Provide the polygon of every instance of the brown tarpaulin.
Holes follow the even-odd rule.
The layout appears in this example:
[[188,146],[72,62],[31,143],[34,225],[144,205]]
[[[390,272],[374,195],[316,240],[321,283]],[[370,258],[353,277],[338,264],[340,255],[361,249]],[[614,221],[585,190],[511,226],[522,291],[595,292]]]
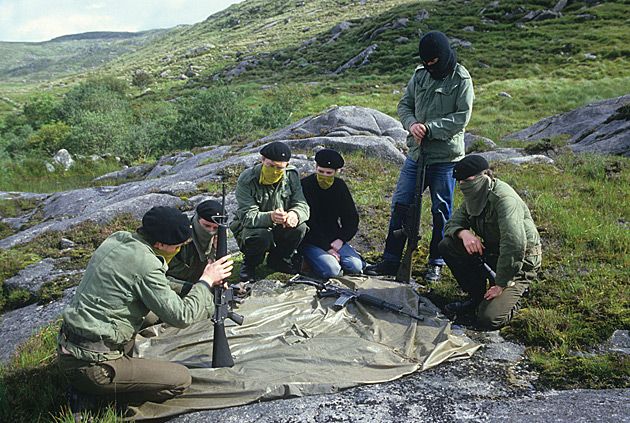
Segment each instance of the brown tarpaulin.
[[189,368],[193,378],[192,386],[182,395],[160,404],[148,403],[130,409],[136,419],[165,417],[196,410],[230,407],[258,401],[334,392],[355,386],[390,381],[411,373],[429,368],[445,361],[470,357],[479,346],[468,339],[451,334],[450,324],[446,319],[438,317],[436,308],[414,292],[410,286],[366,277],[349,277],[331,280],[335,284],[351,288],[357,288],[389,302],[405,305],[405,310],[425,316],[422,322],[396,313],[354,303],[339,311],[333,310],[334,298],[317,298],[315,288],[303,285],[288,286],[282,283],[260,283],[252,290],[252,294],[236,311],[246,318],[241,327],[226,322],[226,330],[235,364],[232,368],[211,369],[213,325],[209,319],[184,329],[160,328],[158,336],[147,338],[138,336],[136,346],[137,356],[179,362]]

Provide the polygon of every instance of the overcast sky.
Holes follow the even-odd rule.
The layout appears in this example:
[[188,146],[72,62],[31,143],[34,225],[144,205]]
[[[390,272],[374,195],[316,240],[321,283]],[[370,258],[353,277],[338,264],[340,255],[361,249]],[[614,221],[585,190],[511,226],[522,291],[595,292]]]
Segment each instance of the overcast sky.
[[204,20],[212,14],[244,0],[0,0],[0,41],[45,41],[63,35],[94,31],[128,31],[135,32],[149,29],[173,27],[179,24],[193,24]]

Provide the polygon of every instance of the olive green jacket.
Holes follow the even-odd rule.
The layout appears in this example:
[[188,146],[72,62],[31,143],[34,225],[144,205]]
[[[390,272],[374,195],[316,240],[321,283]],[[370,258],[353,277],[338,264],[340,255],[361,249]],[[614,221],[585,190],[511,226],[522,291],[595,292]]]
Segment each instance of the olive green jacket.
[[298,171],[294,166],[288,166],[281,181],[272,185],[261,185],[259,181],[262,164],[258,164],[253,167],[245,170],[239,177],[236,188],[236,196],[238,207],[230,227],[236,239],[241,242],[241,234],[244,228],[252,229],[257,228],[272,228],[274,224],[271,218],[271,212],[281,207],[284,211],[294,211],[297,215],[300,223],[307,221],[310,215],[309,206],[303,194]]
[[[422,143],[428,165],[439,163],[459,161],[465,155],[464,140],[464,129],[471,118],[474,96],[472,80],[470,75],[464,66],[457,64],[452,74],[448,76],[443,80],[434,80],[422,66],[417,68],[406,89],[397,109],[403,127],[407,130],[416,122],[424,124],[427,128],[427,133]],[[411,134],[407,138],[408,156],[415,161],[419,161],[420,151],[420,146]]]
[[496,179],[491,182],[486,205],[479,216],[472,216],[468,214],[464,203],[455,211],[446,225],[444,234],[456,240],[458,231],[465,229],[473,230],[483,241],[486,254],[498,255],[498,259],[496,271],[496,284],[503,287],[522,269],[524,262],[529,266],[536,268],[540,266],[541,259],[540,238],[528,207],[514,190],[505,182]]
[[[180,252],[169,262],[168,267],[167,276],[175,280],[176,283],[196,283],[200,278],[208,262],[214,262],[216,255],[216,250],[213,246],[217,235],[202,241],[194,229],[192,235],[192,242],[182,246]],[[191,226],[194,221],[198,221],[199,217],[196,212],[191,219]]]
[[[95,251],[86,269],[85,273],[72,301],[62,313],[64,328],[75,335],[94,342],[102,341],[108,345],[120,346],[132,340],[141,327],[145,316],[152,310],[164,323],[180,328],[186,327],[192,323],[210,317],[214,310],[213,296],[208,286],[204,283],[194,285],[188,295],[182,299],[171,288],[165,275],[168,267],[163,258],[156,255],[148,242],[138,234],[134,234],[124,231],[119,231],[108,237]],[[119,358],[122,354],[119,350],[108,353],[97,353],[80,347],[60,336],[60,346],[79,359],[95,362]]]

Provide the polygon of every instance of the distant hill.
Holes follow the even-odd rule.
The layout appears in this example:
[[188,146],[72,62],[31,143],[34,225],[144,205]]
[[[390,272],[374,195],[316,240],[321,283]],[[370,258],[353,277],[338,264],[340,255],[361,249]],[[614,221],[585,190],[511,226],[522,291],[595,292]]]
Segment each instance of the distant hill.
[[159,29],[135,33],[125,32],[91,32],[79,34],[66,35],[44,42],[31,43],[27,42],[0,42],[0,55],[3,59],[0,63],[0,80],[9,81],[24,81],[29,82],[54,80],[68,75],[92,71],[125,54],[136,50],[146,44],[153,42],[168,33],[171,29]]

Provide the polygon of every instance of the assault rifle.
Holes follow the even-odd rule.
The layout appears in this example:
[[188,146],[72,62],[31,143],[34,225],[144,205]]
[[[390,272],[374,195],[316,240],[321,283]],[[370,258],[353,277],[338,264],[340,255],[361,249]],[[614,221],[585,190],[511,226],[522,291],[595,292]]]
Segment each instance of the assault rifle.
[[417,172],[414,197],[413,202],[410,206],[405,206],[398,204],[394,206],[402,216],[403,220],[403,224],[401,229],[394,231],[394,236],[399,237],[406,236],[406,248],[403,257],[399,266],[395,280],[400,282],[409,283],[411,278],[413,253],[417,250],[418,244],[421,237],[420,233],[420,229],[422,206],[422,199],[425,186],[425,179],[426,167],[425,158],[422,146],[420,147],[419,166]]
[[396,304],[390,303],[377,297],[355,290],[341,287],[327,282],[323,282],[309,279],[299,274],[294,276],[286,283],[290,284],[303,284],[315,287],[317,290],[317,298],[336,297],[337,299],[333,305],[333,309],[337,311],[345,307],[351,301],[355,301],[363,304],[398,313],[420,321],[425,320],[422,316],[403,310],[404,306]]
[[[214,334],[212,358],[212,368],[227,367],[232,367],[234,363],[225,331],[224,321],[228,318],[241,326],[244,320],[242,315],[236,313],[230,309],[229,303],[235,301],[233,288],[224,288],[223,285],[218,285],[213,288],[215,310],[212,320],[214,324]],[[227,237],[228,217],[225,211],[225,184],[222,180],[222,211],[220,216],[213,217],[212,220],[218,225],[216,259],[219,259],[227,255]]]

